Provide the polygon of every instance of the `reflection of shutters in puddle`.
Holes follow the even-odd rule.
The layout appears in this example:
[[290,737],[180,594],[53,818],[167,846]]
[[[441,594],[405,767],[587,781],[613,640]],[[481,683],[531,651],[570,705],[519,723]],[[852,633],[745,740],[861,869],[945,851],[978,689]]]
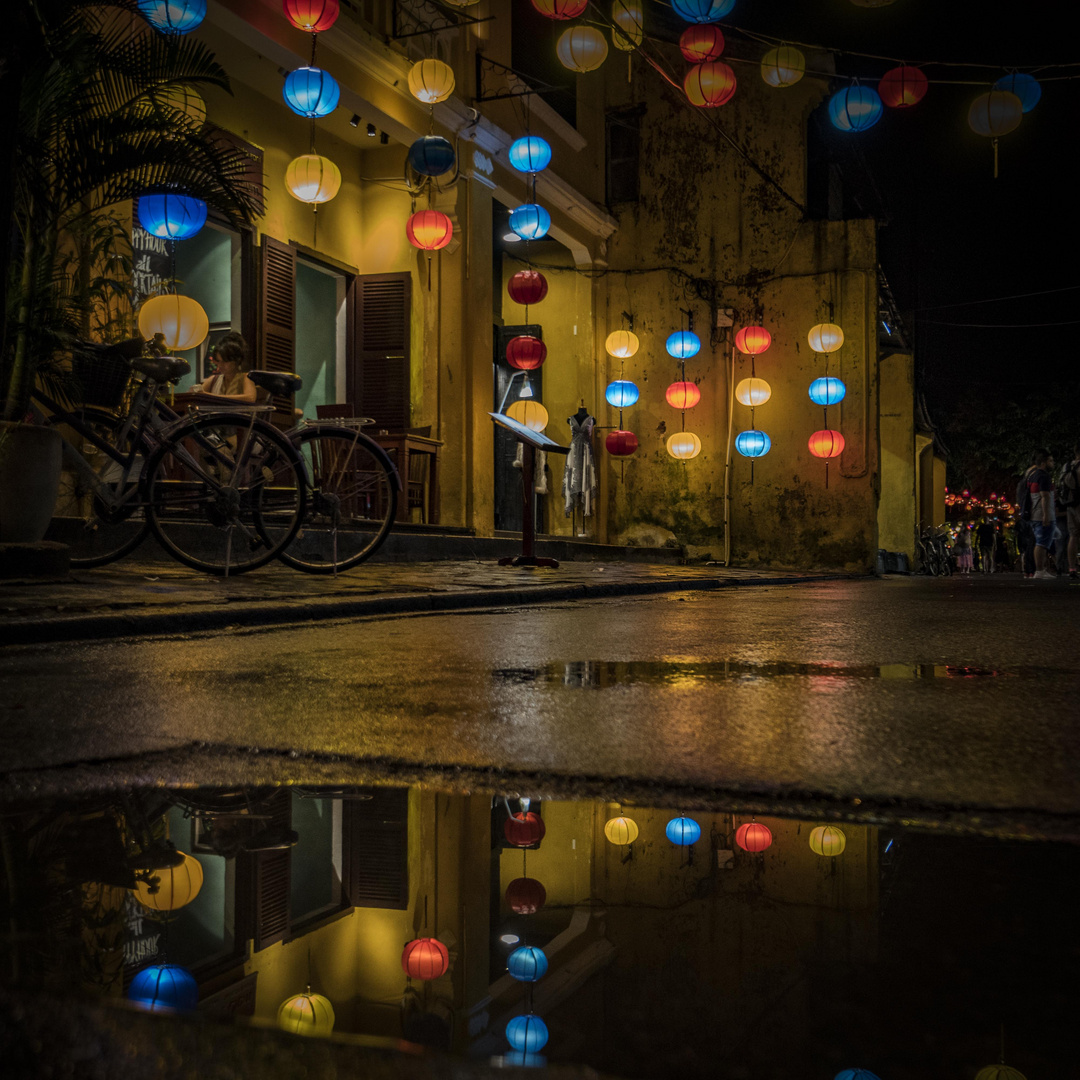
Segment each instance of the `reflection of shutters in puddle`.
[[[262,240],[261,281],[260,366],[268,371],[293,372],[295,364],[295,317],[296,249],[264,235]],[[294,421],[294,395],[275,395],[273,402],[275,407],[274,422],[280,426],[291,427]]]
[[[257,951],[285,938],[289,925],[290,873],[290,849],[265,851],[255,854],[255,908],[254,947]],[[259,811],[271,814],[271,820],[265,823],[268,828],[287,830],[291,828],[291,791],[286,788],[277,792],[267,802],[265,810]]]
[[362,414],[376,420],[376,430],[403,431],[408,427],[410,412],[410,393],[409,330],[411,299],[411,278],[409,274],[358,275],[353,288],[354,324],[356,334],[354,367],[349,372],[348,396]]
[[408,903],[408,789],[368,789],[373,798],[368,801],[346,801],[343,825],[343,847],[346,853],[346,886],[351,906],[386,908],[404,910]]

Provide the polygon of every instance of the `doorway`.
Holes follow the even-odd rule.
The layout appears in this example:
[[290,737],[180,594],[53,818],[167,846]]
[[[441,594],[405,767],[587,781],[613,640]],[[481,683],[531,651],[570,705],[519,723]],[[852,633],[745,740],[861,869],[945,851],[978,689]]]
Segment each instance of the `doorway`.
[[[494,424],[494,529],[501,531],[521,532],[523,525],[522,484],[521,468],[514,465],[518,442],[511,432],[499,424]],[[494,327],[494,346],[493,411],[497,411],[505,396],[507,408],[520,398],[520,391],[525,379],[513,377],[523,374],[506,363],[506,346],[511,338],[521,335],[530,335],[542,340],[542,327],[536,324]],[[542,404],[543,397],[542,366],[527,373],[534,401]],[[535,532],[544,532],[544,499],[534,494],[534,514]]]

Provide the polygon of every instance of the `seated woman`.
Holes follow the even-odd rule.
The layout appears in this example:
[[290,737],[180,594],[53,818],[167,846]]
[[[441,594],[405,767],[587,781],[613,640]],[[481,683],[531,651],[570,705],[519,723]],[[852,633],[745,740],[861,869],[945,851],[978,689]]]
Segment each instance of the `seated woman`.
[[236,332],[230,332],[218,343],[211,358],[216,365],[215,374],[210,376],[198,387],[198,391],[218,398],[253,404],[258,400],[258,389],[246,374],[248,367],[247,345],[242,335]]

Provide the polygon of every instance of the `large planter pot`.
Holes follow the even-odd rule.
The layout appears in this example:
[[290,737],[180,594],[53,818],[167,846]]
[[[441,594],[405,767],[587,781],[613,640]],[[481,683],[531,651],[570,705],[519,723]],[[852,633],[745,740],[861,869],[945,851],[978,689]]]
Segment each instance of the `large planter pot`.
[[0,421],[0,543],[33,543],[43,540],[56,504],[62,462],[62,437],[54,428]]

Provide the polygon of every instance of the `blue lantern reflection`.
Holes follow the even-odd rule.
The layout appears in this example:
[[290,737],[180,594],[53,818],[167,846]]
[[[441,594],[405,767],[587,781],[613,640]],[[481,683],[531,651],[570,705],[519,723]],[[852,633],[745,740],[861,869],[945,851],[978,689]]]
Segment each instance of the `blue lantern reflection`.
[[413,169],[422,175],[437,176],[449,171],[454,166],[455,158],[453,147],[448,140],[440,136],[428,135],[414,141],[408,152],[408,160]]
[[188,969],[175,965],[166,964],[147,967],[136,974],[127,991],[127,998],[137,1005],[150,1011],[177,1010],[190,1011],[196,1008],[198,1001],[198,984]]
[[879,1080],[876,1074],[864,1069],[859,1068],[843,1069],[833,1080]]
[[829,376],[816,379],[809,386],[809,396],[812,402],[818,405],[827,406],[840,402],[846,396],[846,386],[841,379]]
[[828,110],[830,119],[834,127],[844,132],[860,132],[868,129],[879,121],[883,113],[883,105],[878,93],[874,89],[857,84],[836,93],[829,99]]
[[509,221],[512,231],[525,240],[540,239],[548,233],[551,223],[550,215],[541,205],[528,203],[517,207],[511,212]]
[[289,73],[286,77],[283,90],[284,99],[290,108],[299,115],[308,118],[322,118],[332,113],[337,106],[340,96],[340,89],[335,79],[327,72],[314,67],[301,67]]
[[694,23],[707,23],[716,21],[722,18],[732,10],[735,4],[735,0],[671,0],[671,6],[684,20]]
[[549,1033],[546,1025],[542,1019],[533,1013],[517,1016],[510,1020],[505,1030],[506,1036],[511,1046],[515,1050],[530,1053],[536,1053],[546,1045],[549,1037]]
[[1011,92],[1020,98],[1023,113],[1027,113],[1032,110],[1041,98],[1041,86],[1035,78],[1029,75],[1021,73],[1011,73],[1000,78],[993,83],[994,89]]
[[509,974],[516,980],[524,982],[535,982],[542,978],[548,969],[548,961],[544,952],[540,948],[532,946],[525,946],[515,950],[509,956],[507,965]]
[[509,148],[509,159],[512,166],[519,171],[533,173],[541,171],[550,164],[552,157],[552,150],[547,141],[537,136],[527,136],[514,141]]
[[137,216],[142,227],[153,236],[165,239],[186,239],[198,233],[207,219],[207,203],[197,198],[175,193],[160,193],[139,197],[137,204]]
[[639,390],[634,382],[627,380],[615,380],[606,387],[605,398],[609,404],[617,408],[624,408],[634,405],[639,399]]
[[144,18],[156,29],[167,34],[185,34],[197,28],[204,20],[207,9],[206,0],[138,0],[137,6]]
[[693,357],[700,351],[701,343],[697,335],[687,330],[680,330],[670,335],[666,342],[666,350],[673,358],[684,359]]
[[739,433],[736,437],[735,444],[737,452],[744,457],[757,458],[765,455],[771,449],[771,439],[765,432],[758,430],[748,430]]
[[695,820],[685,817],[678,817],[669,821],[665,830],[667,838],[673,843],[679,846],[688,846],[693,844],[701,837],[701,827]]

